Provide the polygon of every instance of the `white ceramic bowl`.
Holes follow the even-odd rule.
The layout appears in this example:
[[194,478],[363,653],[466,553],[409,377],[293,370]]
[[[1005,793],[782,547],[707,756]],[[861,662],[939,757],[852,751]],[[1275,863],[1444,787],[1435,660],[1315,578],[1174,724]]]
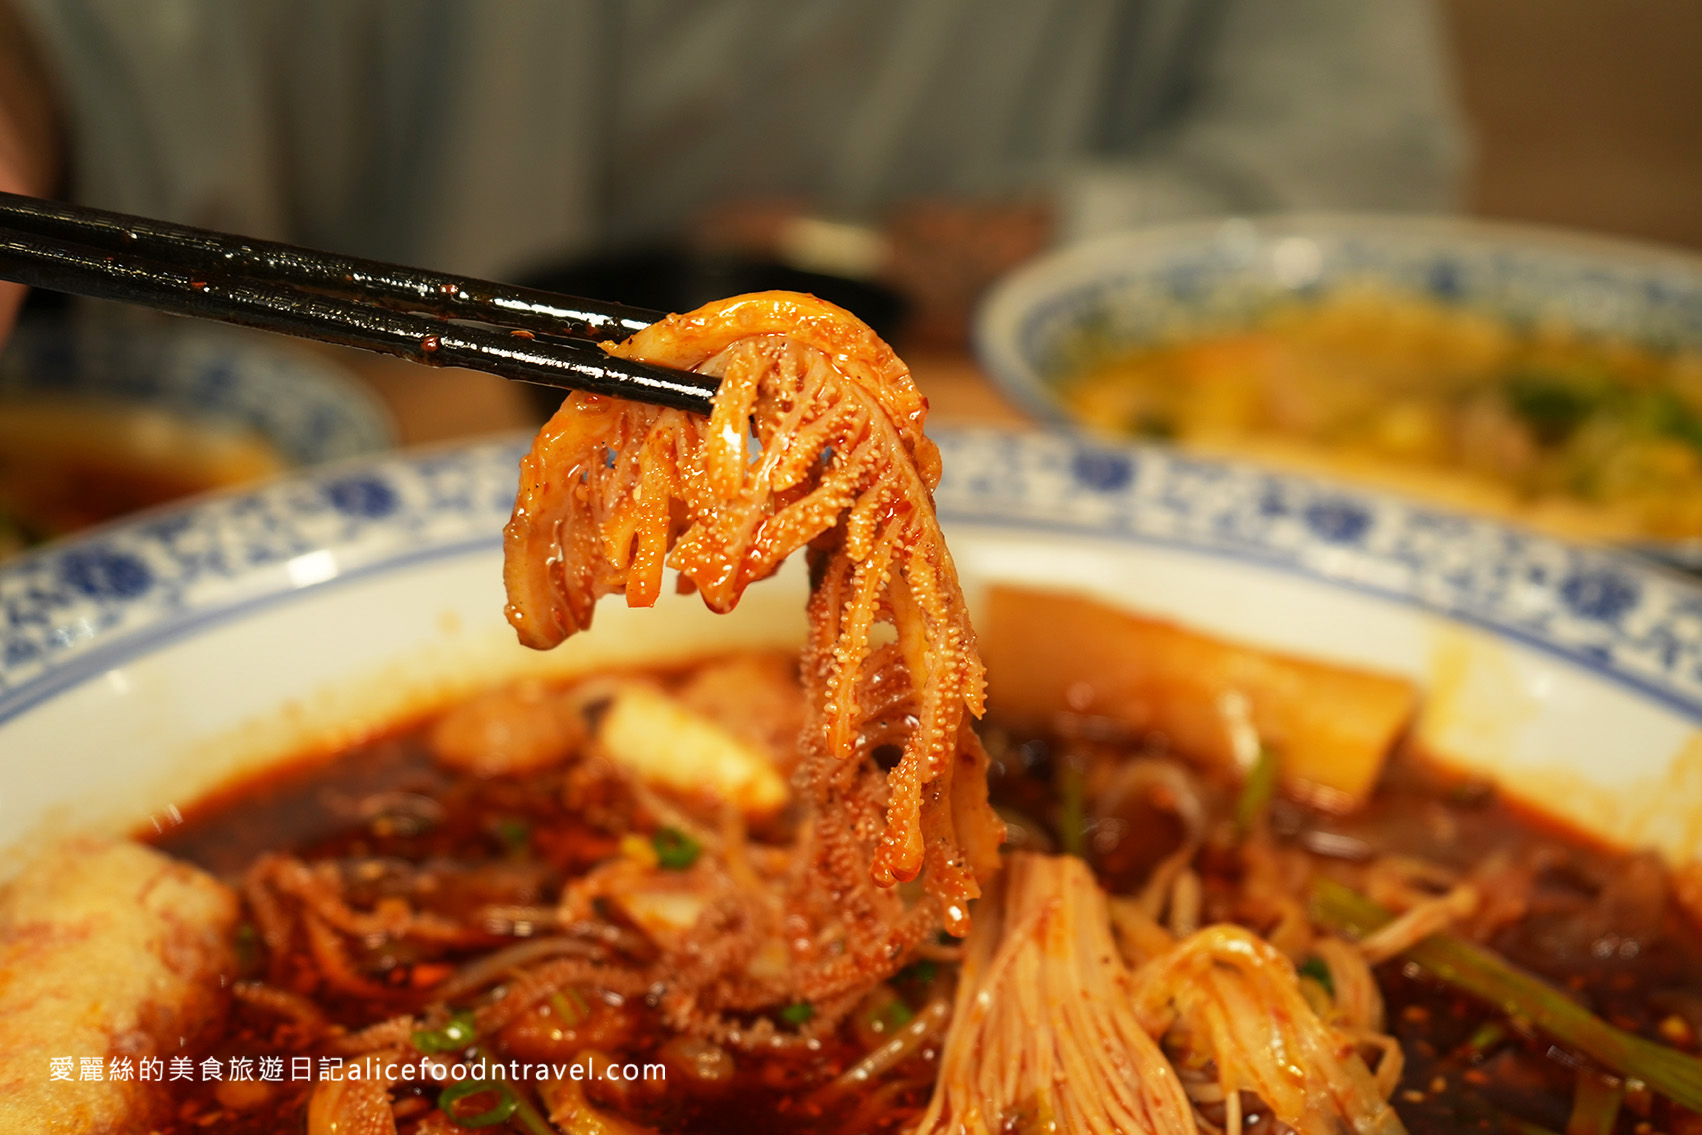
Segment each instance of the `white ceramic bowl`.
[[[1280,299],[1324,294],[1337,284],[1370,282],[1521,323],[1556,323],[1598,335],[1663,346],[1702,348],[1702,257],[1648,245],[1519,225],[1448,218],[1321,214],[1232,219],[1150,228],[1089,240],[1032,261],[1001,281],[978,311],[974,339],[977,356],[1002,390],[1044,422],[1076,424],[1060,393],[1087,356],[1099,357],[1108,349],[1245,325]],[[1702,567],[1702,541],[1650,541],[1640,549],[1689,567]]]
[[[753,588],[733,616],[713,617],[693,598],[670,597],[654,612],[607,604],[592,631],[545,655],[518,648],[501,616],[500,541],[524,444],[518,440],[331,468],[115,526],[0,567],[0,847],[20,845],[36,829],[169,823],[176,809],[235,772],[308,748],[343,742],[478,685],[527,670],[562,672],[743,642],[800,641],[804,582],[798,570]],[[1420,730],[1437,749],[1613,840],[1652,843],[1677,857],[1702,851],[1702,590],[1643,565],[1508,529],[1330,485],[1151,450],[1109,447],[1061,435],[947,431],[939,437],[948,470],[937,500],[972,600],[992,580],[1066,587],[1258,644],[1409,674],[1429,690]]]

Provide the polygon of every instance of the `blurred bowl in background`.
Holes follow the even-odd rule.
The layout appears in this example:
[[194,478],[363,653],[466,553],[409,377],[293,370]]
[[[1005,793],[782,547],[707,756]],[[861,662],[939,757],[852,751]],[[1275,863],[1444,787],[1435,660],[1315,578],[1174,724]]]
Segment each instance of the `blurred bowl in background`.
[[1105,433],[1172,440],[1188,448],[1350,478],[1535,525],[1563,535],[1633,545],[1675,562],[1702,567],[1702,259],[1649,246],[1519,226],[1450,219],[1320,215],[1222,220],[1118,234],[1060,250],[1013,273],[996,287],[978,313],[974,344],[981,361],[1001,388],[1042,419]]
[[396,433],[388,412],[356,379],[300,348],[272,344],[235,330],[194,325],[49,319],[22,322],[0,355],[0,556],[127,513],[195,493],[255,482],[281,471],[378,452],[395,445]]

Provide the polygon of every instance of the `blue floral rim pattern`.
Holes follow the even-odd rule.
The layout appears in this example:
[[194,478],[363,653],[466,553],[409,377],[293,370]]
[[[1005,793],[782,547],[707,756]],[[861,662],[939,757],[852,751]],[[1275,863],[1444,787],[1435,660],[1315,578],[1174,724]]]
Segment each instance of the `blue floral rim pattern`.
[[[937,433],[947,472],[936,498],[944,522],[1155,543],[1243,560],[1402,601],[1513,637],[1656,696],[1702,721],[1702,588],[1619,555],[1574,547],[1521,531],[1327,483],[1148,448],[1105,445],[1062,434],[951,429]],[[120,665],[165,636],[335,578],[388,570],[429,556],[496,547],[513,500],[523,439],[347,464],[138,518],[0,566],[0,721],[106,666]]]
[[291,466],[308,466],[380,452],[395,445],[396,432],[387,407],[342,369],[299,346],[253,332],[186,323],[73,320],[24,322],[0,352],[0,396],[42,396],[87,399],[166,412],[180,418],[248,429],[266,441]]

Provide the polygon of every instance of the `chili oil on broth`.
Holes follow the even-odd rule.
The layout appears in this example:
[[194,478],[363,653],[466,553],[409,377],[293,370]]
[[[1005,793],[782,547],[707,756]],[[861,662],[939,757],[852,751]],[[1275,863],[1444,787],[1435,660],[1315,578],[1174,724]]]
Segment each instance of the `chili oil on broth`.
[[[306,941],[275,957],[255,926],[254,887],[245,887],[244,979],[308,992],[328,1023],[350,1032],[423,1008],[441,988],[500,949],[559,935],[555,912],[569,883],[633,856],[682,863],[694,839],[658,818],[709,825],[719,802],[691,793],[634,794],[598,771],[597,733],[621,691],[637,688],[710,712],[729,689],[759,690],[752,673],[774,680],[766,693],[738,703],[749,745],[772,745],[794,722],[795,660],[768,651],[546,687],[522,682],[341,754],[274,772],[209,799],[155,845],[232,880],[282,854],[310,866],[338,863],[349,907],[373,912],[389,901],[479,927],[473,936],[434,947],[393,939],[349,956],[367,989],[328,990]],[[1266,803],[1260,858],[1346,880],[1369,892],[1398,884],[1440,891],[1492,863],[1497,902],[1522,908],[1487,932],[1486,943],[1623,1028],[1695,1051],[1696,1007],[1702,1007],[1702,946],[1678,896],[1682,884],[1657,859],[1593,845],[1478,781],[1464,780],[1404,747],[1389,759],[1364,806],[1342,815],[1274,791]],[[830,1085],[948,996],[958,971],[949,947],[884,981],[817,1047],[774,1054],[732,1052],[670,1033],[641,992],[613,996],[578,983],[480,1039],[499,1058],[571,1060],[592,1049],[618,1059],[666,1064],[668,1081],[588,1096],[603,1115],[667,1132],[903,1130],[918,1118],[935,1087],[943,1028],[847,1096]],[[1080,855],[1114,905],[1134,903],[1186,836],[1180,792],[1206,817],[1190,866],[1198,877],[1196,923],[1240,923],[1269,936],[1278,929],[1249,875],[1260,872],[1239,822],[1248,781],[1210,754],[1178,752],[1165,738],[1060,704],[1041,722],[992,719],[981,728],[992,760],[992,798],[1012,829],[1011,853]],[[1375,971],[1384,1014],[1405,1060],[1390,1102],[1408,1131],[1506,1130],[1509,1118],[1564,1131],[1580,1074],[1595,1074],[1592,1063],[1398,960]],[[271,1098],[237,1107],[217,1085],[201,1085],[178,1101],[179,1130],[274,1131],[300,1121],[306,1086],[277,1085]],[[317,1054],[336,1047],[331,1033],[309,1039],[273,1006],[239,1001],[217,1054]],[[1695,1120],[1654,1094],[1629,1092],[1611,1131],[1684,1131]],[[393,1093],[402,1132],[432,1112],[436,1086],[411,1083]],[[592,912],[624,949],[645,949],[632,915],[603,904]],[[785,813],[750,821],[752,847],[785,844]],[[1284,1130],[1255,1096],[1246,1097],[1242,1122],[1258,1132]],[[1317,954],[1298,963],[1308,981],[1331,971]],[[467,1006],[501,996],[501,982],[459,1000]]]
[[194,421],[155,409],[99,401],[13,396],[0,399],[0,557],[129,513],[199,493],[254,483],[282,472],[287,463],[272,445],[253,431]]
[[[273,1004],[236,1001],[229,1027],[212,1051],[229,1057],[336,1052],[335,1033],[352,1033],[434,1003],[438,989],[505,948],[562,935],[555,911],[566,885],[598,868],[629,861],[685,879],[702,847],[693,836],[662,822],[597,766],[595,737],[620,698],[638,690],[698,709],[723,701],[736,684],[746,727],[736,733],[753,751],[794,733],[798,722],[796,658],[771,651],[749,651],[667,669],[614,673],[557,687],[524,680],[327,758],[316,754],[231,786],[185,812],[184,824],[154,838],[155,846],[230,880],[253,879],[281,856],[312,867],[341,864],[342,895],[354,909],[373,910],[390,901],[478,928],[477,932],[434,948],[406,941],[382,943],[348,958],[361,975],[359,987],[328,988],[320,978],[322,961],[304,939],[281,957],[268,950],[252,906],[239,937],[245,981],[305,993],[326,1025],[312,1041]],[[666,1067],[666,1079],[594,1092],[591,1101],[613,1119],[664,1131],[799,1132],[825,1130],[816,1095],[939,998],[950,976],[947,967],[918,964],[882,984],[820,1044],[772,1055],[736,1053],[672,1032],[640,989],[622,995],[583,984],[544,1000],[482,1041],[493,1058],[566,1063],[603,1056]],[[217,1084],[198,1084],[176,1102],[182,1131],[267,1132],[294,1128],[306,1108],[312,1085],[269,1085],[269,1098],[236,1106]],[[879,1085],[883,1104],[844,1130],[894,1130],[925,1103],[934,1081],[935,1045],[916,1042]],[[599,902],[594,915],[621,949],[648,952],[632,909]],[[403,1132],[432,1112],[438,1085],[404,1083],[392,1094]],[[714,824],[724,801],[689,791],[660,806],[666,816]],[[753,848],[778,847],[794,817],[779,813],[751,821]],[[795,1027],[799,1011],[780,1006],[781,1023]],[[490,746],[492,731],[510,739]]]
[[1246,327],[1200,332],[1130,350],[1087,346],[1078,353],[1089,359],[1063,387],[1064,402],[1075,418],[1105,432],[1177,442],[1202,453],[1271,462],[1282,467],[1349,478],[1482,513],[1523,520],[1564,536],[1618,541],[1684,539],[1702,532],[1702,349],[1638,344],[1551,324],[1517,325],[1491,315],[1369,285],[1345,285],[1318,300],[1281,302]]

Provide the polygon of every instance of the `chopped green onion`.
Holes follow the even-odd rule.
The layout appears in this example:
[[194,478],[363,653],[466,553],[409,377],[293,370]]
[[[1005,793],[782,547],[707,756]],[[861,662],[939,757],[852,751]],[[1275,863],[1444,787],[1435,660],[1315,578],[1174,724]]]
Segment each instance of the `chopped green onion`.
[[235,935],[234,948],[239,972],[247,972],[256,967],[259,961],[261,944],[257,929],[251,921],[245,921],[240,924]]
[[9,554],[46,541],[54,534],[50,531],[30,523],[23,518],[0,511],[0,554]]
[[914,983],[925,986],[931,984],[935,979],[938,970],[937,963],[930,959],[921,959],[903,968],[896,976],[897,980]]
[[816,1015],[812,1004],[805,1002],[797,1002],[786,1006],[779,1011],[778,1015],[780,1020],[787,1024],[798,1026],[808,1023]]
[[1591,1069],[1580,1069],[1576,1079],[1573,1106],[1565,1135],[1611,1135],[1619,1114],[1624,1094],[1624,1082],[1617,1078],[1605,1076]]
[[1276,790],[1281,763],[1272,749],[1261,744],[1257,759],[1248,773],[1235,807],[1235,823],[1238,833],[1244,838],[1252,832],[1263,819]]
[[1643,414],[1657,433],[1683,442],[1696,449],[1702,449],[1702,419],[1675,391],[1664,390],[1650,393],[1644,397],[1645,406]]
[[1086,858],[1086,794],[1085,775],[1079,758],[1071,756],[1061,761],[1058,767],[1059,797],[1058,833],[1061,850],[1066,854],[1080,858]]
[[[449,1084],[439,1093],[437,1107],[457,1126],[468,1128],[481,1128],[493,1126],[509,1119],[519,1107],[519,1100],[506,1083],[474,1080],[465,1080]],[[467,1098],[490,1092],[497,1101],[485,1111],[467,1115],[456,1111],[456,1105]]]
[[1302,976],[1309,977],[1318,983],[1330,997],[1334,998],[1335,992],[1333,977],[1329,968],[1322,958],[1310,956],[1298,967],[1298,973]]
[[558,1129],[552,1125],[532,1102],[524,1089],[512,1089],[517,1104],[516,1117],[523,1128],[532,1135],[560,1135]]
[[884,991],[887,995],[884,1000],[873,1002],[863,1011],[862,1022],[873,1032],[883,1035],[895,1032],[914,1019],[915,1013],[900,995],[889,986]]
[[884,1031],[893,1031],[902,1027],[914,1019],[915,1013],[902,998],[895,998],[883,1004],[875,1015],[876,1020],[882,1025]]
[[[439,1106],[452,1121],[463,1127],[478,1127],[489,1126],[513,1116],[529,1135],[561,1135],[557,1128],[553,1127],[533,1102],[528,1091],[522,1084],[487,1083],[481,1086],[498,1093],[499,1107],[506,1106],[507,1110],[500,1118],[490,1119],[482,1115],[473,1117],[477,1122],[459,1117],[444,1104],[444,1098],[440,1093]],[[489,1053],[476,1044],[468,1049],[467,1058],[470,1062],[491,1061]],[[481,1089],[475,1087],[461,1092],[448,1101],[453,1103]]]
[[1138,416],[1133,423],[1133,431],[1138,437],[1157,440],[1172,440],[1176,437],[1177,429],[1175,421],[1161,414],[1147,412]]
[[550,994],[548,1000],[558,1019],[565,1025],[571,1027],[577,1025],[580,1020],[576,1012],[561,993],[557,991]]
[[420,1053],[433,1054],[461,1051],[477,1040],[473,1013],[467,1010],[457,1010],[451,1014],[448,1020],[441,1028],[416,1030],[412,1035],[414,1046]]
[[1464,1047],[1465,1055],[1474,1060],[1481,1060],[1504,1041],[1508,1034],[1506,1026],[1499,1021],[1489,1021],[1479,1026],[1468,1038]]
[[1605,393],[1589,376],[1560,374],[1537,370],[1514,372],[1505,380],[1504,391],[1509,407],[1530,428],[1532,435],[1539,444],[1556,445],[1565,441],[1595,411],[1602,407]]
[[659,865],[665,869],[679,871],[687,870],[697,861],[702,851],[701,845],[694,839],[674,827],[660,827],[652,834],[652,842]]
[[[1609,1025],[1553,987],[1488,950],[1449,934],[1434,934],[1417,943],[1402,955],[1446,984],[1488,1002],[1504,1014],[1529,1022],[1533,1027],[1578,1050],[1623,1077],[1637,1079],[1691,1111],[1702,1110],[1702,1060]],[[1393,915],[1376,902],[1329,879],[1317,879],[1312,886],[1313,915],[1317,923],[1361,938],[1392,921]]]
[[529,845],[532,829],[530,824],[523,820],[515,818],[506,818],[497,822],[494,827],[494,833],[506,849],[512,852],[522,851]]
[[577,988],[569,987],[564,993],[560,991],[553,992],[548,999],[558,1018],[567,1026],[574,1027],[586,1021],[590,1015],[590,1007]]

